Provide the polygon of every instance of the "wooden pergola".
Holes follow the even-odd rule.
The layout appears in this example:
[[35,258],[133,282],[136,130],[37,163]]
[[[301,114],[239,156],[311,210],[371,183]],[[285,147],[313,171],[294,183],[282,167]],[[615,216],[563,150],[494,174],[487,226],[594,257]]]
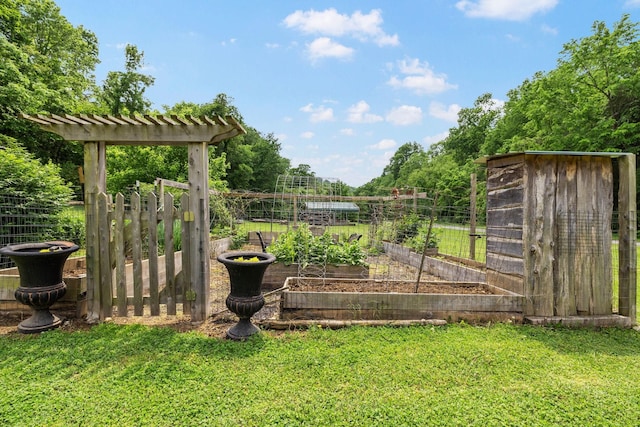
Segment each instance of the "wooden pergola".
[[209,187],[208,146],[247,132],[234,117],[193,117],[136,115],[130,116],[95,115],[89,114],[71,115],[39,114],[31,115],[21,113],[20,117],[34,122],[43,130],[57,134],[70,141],[80,141],[84,143],[85,209],[87,237],[86,259],[87,263],[87,280],[88,322],[104,321],[105,311],[100,302],[106,300],[100,293],[99,279],[112,272],[101,271],[97,195],[106,192],[106,145],[188,146],[188,179],[190,235],[195,237],[187,242],[192,259],[190,266],[191,287],[195,292],[196,298],[192,306],[191,321],[203,322],[209,314],[209,279],[210,263],[208,250],[209,242],[209,214],[208,203]]

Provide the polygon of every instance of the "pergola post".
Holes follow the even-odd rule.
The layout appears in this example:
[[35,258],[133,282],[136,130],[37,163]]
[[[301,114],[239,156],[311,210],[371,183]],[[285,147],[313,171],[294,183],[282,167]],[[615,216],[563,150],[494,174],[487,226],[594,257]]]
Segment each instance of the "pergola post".
[[188,267],[191,273],[192,290],[194,297],[191,308],[191,322],[203,322],[209,315],[210,260],[209,255],[209,187],[208,146],[206,142],[188,144],[188,155],[189,169],[188,173],[189,187],[189,215],[190,235],[194,237],[188,243],[190,247],[191,263]]
[[85,205],[86,237],[86,247],[87,283],[92,285],[87,285],[87,322],[92,323],[96,322],[102,318],[100,286],[97,286],[100,276],[100,246],[98,217],[98,195],[106,190],[106,145],[104,141],[88,141],[84,143]]

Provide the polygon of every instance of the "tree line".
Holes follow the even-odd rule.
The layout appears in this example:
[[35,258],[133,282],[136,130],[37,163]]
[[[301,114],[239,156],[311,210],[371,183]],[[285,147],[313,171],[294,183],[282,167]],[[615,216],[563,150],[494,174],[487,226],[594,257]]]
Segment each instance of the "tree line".
[[606,152],[629,152],[637,155],[640,147],[640,42],[638,38],[638,24],[625,15],[609,29],[604,22],[594,21],[591,35],[578,40],[571,40],[563,45],[555,69],[547,72],[538,72],[507,93],[507,101],[500,103],[489,93],[481,94],[470,107],[463,108],[459,113],[457,125],[449,130],[448,136],[426,150],[417,142],[408,142],[400,147],[380,176],[356,190],[357,194],[371,194],[392,187],[420,187],[438,191],[442,205],[467,204],[469,192],[469,178],[471,173],[477,173],[481,184],[484,171],[475,161],[479,158],[496,154],[529,150],[553,151]]
[[[593,22],[591,36],[565,43],[554,70],[536,73],[508,93],[505,102],[499,102],[489,93],[480,94],[473,105],[460,110],[457,123],[443,140],[425,149],[420,143],[409,141],[400,146],[380,175],[359,188],[343,187],[343,194],[366,195],[389,195],[392,188],[417,187],[437,191],[442,205],[466,205],[469,197],[469,175],[477,172],[481,184],[484,172],[475,162],[479,157],[508,152],[530,150],[563,151],[638,152],[640,133],[640,50],[637,24],[628,15],[624,15],[609,28],[604,22]],[[153,77],[143,73],[144,52],[135,45],[126,46],[123,71],[110,71],[102,83],[97,83],[94,74],[99,58],[97,37],[89,29],[69,24],[53,0],[4,0],[0,5],[0,123],[0,152],[32,162],[34,166],[48,165],[48,175],[58,175],[54,188],[58,188],[59,182],[78,183],[77,167],[84,163],[81,143],[63,141],[56,135],[42,131],[34,124],[18,118],[18,113],[168,114],[189,115],[232,115],[247,129],[247,134],[231,138],[210,150],[210,179],[214,188],[273,192],[278,175],[282,174],[315,176],[309,165],[293,165],[281,155],[281,146],[276,136],[256,129],[246,122],[228,94],[213,94],[211,102],[200,104],[184,101],[155,112],[144,92],[155,82]],[[187,150],[180,147],[130,147],[112,146],[108,153],[108,191],[124,191],[139,182],[151,184],[157,176],[178,181],[187,180]],[[17,179],[0,170],[0,189],[15,187]]]

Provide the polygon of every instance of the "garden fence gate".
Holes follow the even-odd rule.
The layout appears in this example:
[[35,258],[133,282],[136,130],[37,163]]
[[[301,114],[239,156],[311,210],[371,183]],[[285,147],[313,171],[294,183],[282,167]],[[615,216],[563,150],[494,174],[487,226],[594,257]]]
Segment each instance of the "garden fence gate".
[[157,316],[161,314],[175,315],[181,306],[183,314],[190,315],[195,294],[192,288],[191,274],[193,266],[190,245],[184,244],[177,251],[174,245],[177,240],[189,243],[191,230],[188,223],[194,219],[189,209],[189,194],[183,194],[179,201],[179,207],[175,207],[173,194],[166,193],[160,208],[157,197],[153,192],[142,198],[138,193],[131,193],[129,205],[125,206],[125,197],[120,192],[114,197],[101,192],[97,196],[97,212],[99,256],[96,260],[96,265],[87,264],[87,268],[99,272],[96,289],[89,287],[87,296],[96,302],[104,317],[127,316],[132,308],[134,316],[150,315]]

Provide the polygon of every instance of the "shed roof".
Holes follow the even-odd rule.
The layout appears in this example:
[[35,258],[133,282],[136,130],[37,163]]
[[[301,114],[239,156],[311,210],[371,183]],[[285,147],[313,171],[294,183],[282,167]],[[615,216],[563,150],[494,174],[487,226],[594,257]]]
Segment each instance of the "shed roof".
[[353,212],[359,212],[359,207],[355,203],[349,202],[306,202],[305,205],[306,209],[312,211],[330,211]]
[[584,156],[603,157],[618,158],[626,155],[628,153],[618,152],[587,152],[565,151],[524,151],[520,152],[512,152],[480,157],[474,163],[485,164],[490,160],[520,155],[546,155],[569,156]]

